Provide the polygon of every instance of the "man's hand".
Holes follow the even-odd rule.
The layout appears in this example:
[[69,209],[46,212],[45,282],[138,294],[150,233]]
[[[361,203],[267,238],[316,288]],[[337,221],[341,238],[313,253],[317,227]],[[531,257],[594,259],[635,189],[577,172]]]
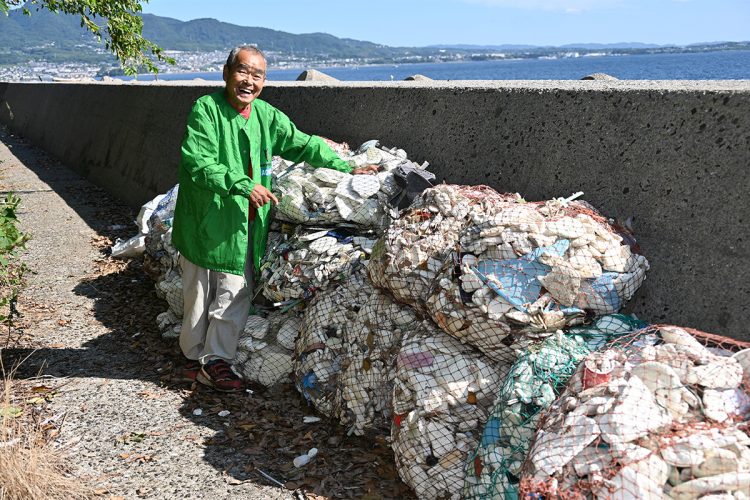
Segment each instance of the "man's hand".
[[256,208],[256,209],[261,207],[270,201],[273,201],[274,204],[278,204],[278,200],[274,194],[266,188],[259,183],[256,183],[254,187],[249,196],[249,200],[252,207]]
[[379,166],[375,165],[368,165],[360,168],[353,169],[350,173],[354,175],[368,175],[377,174],[380,168]]

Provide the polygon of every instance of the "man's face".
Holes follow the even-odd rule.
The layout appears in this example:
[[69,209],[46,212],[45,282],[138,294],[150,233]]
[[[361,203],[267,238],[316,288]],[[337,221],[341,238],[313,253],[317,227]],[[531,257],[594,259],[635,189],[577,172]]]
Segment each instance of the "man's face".
[[258,54],[245,50],[241,50],[238,54],[236,61],[232,67],[225,66],[223,72],[223,78],[226,83],[226,87],[227,97],[230,103],[237,109],[244,109],[256,98],[260,95],[265,82],[266,70],[266,64],[264,58]]

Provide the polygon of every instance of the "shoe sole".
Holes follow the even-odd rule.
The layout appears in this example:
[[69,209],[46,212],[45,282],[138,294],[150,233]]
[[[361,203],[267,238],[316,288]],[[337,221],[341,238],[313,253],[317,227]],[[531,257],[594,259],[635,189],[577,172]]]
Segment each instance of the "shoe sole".
[[222,388],[217,386],[208,376],[204,375],[202,371],[199,371],[196,377],[196,381],[202,384],[220,392],[229,393],[234,393],[241,392],[243,388],[230,389]]

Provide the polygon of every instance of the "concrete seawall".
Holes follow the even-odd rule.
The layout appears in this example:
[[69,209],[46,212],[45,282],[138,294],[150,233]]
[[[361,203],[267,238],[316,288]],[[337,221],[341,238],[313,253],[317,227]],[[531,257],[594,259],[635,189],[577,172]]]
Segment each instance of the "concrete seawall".
[[[521,193],[526,199],[537,200],[585,191],[584,198],[610,216],[623,220],[632,217],[639,242],[653,269],[630,308],[645,320],[680,324],[750,340],[750,314],[745,304],[750,296],[750,167],[750,81],[687,82],[505,81],[493,82],[302,83],[268,83],[262,97],[290,115],[300,129],[355,144],[377,137],[384,145],[403,147],[415,161],[428,160],[439,179],[454,183],[487,184],[499,190]],[[174,185],[185,118],[194,99],[218,87],[205,83],[171,84],[0,84],[0,121],[117,196],[136,206]]]

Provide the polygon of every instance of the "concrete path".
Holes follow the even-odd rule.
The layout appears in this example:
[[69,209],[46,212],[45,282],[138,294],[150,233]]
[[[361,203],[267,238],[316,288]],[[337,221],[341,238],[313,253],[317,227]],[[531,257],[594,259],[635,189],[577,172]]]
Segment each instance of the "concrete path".
[[[163,374],[171,369],[171,360],[164,355],[175,347],[156,336],[152,320],[160,307],[150,284],[136,264],[116,263],[101,253],[107,241],[103,235],[126,237],[135,232],[132,210],[122,207],[98,189],[40,151],[0,129],[0,183],[3,191],[13,190],[23,199],[19,216],[23,229],[33,235],[24,258],[32,271],[18,308],[25,316],[18,322],[25,334],[2,353],[6,363],[30,354],[19,373],[31,376],[38,373],[59,377],[50,383],[61,386],[51,405],[53,413],[65,416],[59,441],[68,451],[75,474],[105,498],[289,498],[292,491],[271,485],[231,444],[215,445],[226,441],[225,431],[236,414],[224,419],[217,416],[224,401],[208,393],[196,398],[189,387],[183,388],[163,384]],[[199,417],[192,413],[199,406],[204,414]]]

